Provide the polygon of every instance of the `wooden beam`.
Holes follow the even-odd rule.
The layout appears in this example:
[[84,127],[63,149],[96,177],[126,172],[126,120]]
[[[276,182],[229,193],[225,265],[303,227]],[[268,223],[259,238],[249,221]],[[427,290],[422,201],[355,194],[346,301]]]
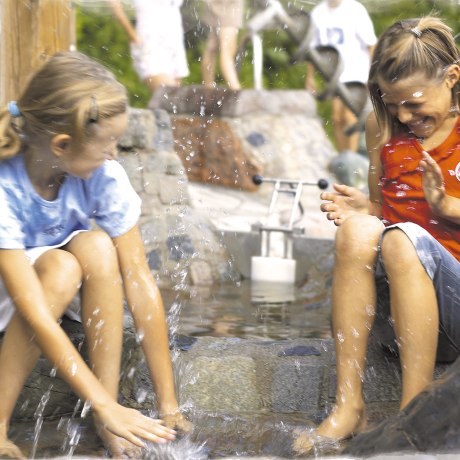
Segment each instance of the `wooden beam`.
[[70,0],[0,0],[0,104],[4,104],[9,100],[14,100],[18,97],[33,73],[55,52],[69,49],[72,41],[71,33],[73,22],[73,14]]

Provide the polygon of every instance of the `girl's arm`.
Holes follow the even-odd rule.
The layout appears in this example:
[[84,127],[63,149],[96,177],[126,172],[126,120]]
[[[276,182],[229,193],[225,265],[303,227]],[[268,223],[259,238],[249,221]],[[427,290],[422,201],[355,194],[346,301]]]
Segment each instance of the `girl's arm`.
[[432,211],[443,218],[460,225],[460,199],[446,194],[442,170],[436,162],[427,152],[423,152],[423,159],[420,164],[420,165],[423,170],[423,188],[425,197]]
[[381,217],[381,205],[382,199],[380,181],[383,172],[380,157],[380,153],[382,142],[379,127],[374,112],[371,112],[366,121],[365,133],[366,135],[366,144],[370,161],[368,175],[369,198],[368,213],[379,218]]
[[140,41],[134,28],[126,14],[124,10],[122,5],[119,0],[109,0],[111,8],[115,16],[121,25],[128,35],[131,42],[138,43]]
[[86,364],[66,334],[55,320],[47,306],[44,293],[38,277],[27,258],[24,250],[13,250],[0,249],[0,274],[9,293],[15,304],[17,310],[33,331],[35,335],[35,340],[45,355],[56,368],[59,374],[73,389],[82,399],[89,402],[108,430],[126,439],[139,446],[143,446],[142,438],[156,442],[167,439],[174,439],[174,434],[156,421],[143,416],[140,412],[120,406],[117,402],[113,400]]
[[123,235],[114,239],[114,243],[117,249],[127,302],[133,317],[137,331],[142,331],[141,343],[158,400],[158,409],[161,417],[168,423],[171,413],[176,417],[176,426],[181,429],[187,429],[188,422],[184,421],[179,412],[175,391],[173,373],[169,349],[169,343],[167,322],[161,295],[149,268],[144,247],[138,226],[137,225]]

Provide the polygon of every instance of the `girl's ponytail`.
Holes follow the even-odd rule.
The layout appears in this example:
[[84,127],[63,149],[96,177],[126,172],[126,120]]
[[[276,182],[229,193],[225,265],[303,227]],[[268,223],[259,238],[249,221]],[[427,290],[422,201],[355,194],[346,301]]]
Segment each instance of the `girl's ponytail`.
[[19,117],[20,113],[17,109],[16,103],[9,103],[7,107],[0,108],[0,161],[15,155],[20,149],[22,143],[15,124],[16,123],[15,119]]

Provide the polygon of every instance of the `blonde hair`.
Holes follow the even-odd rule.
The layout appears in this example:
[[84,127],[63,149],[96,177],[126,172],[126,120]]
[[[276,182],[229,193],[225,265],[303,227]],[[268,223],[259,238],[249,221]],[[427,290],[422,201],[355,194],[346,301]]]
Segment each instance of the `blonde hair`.
[[7,107],[0,109],[0,160],[14,155],[20,150],[23,143],[33,142],[34,137],[41,136],[51,137],[57,134],[67,134],[82,142],[91,135],[92,128],[99,120],[123,113],[127,110],[128,102],[125,88],[117,81],[112,73],[99,63],[79,52],[61,52],[52,56],[32,78],[17,103],[20,114],[20,118],[13,118]]
[[[417,19],[409,19],[396,22],[383,33],[376,46],[371,65],[368,84],[371,99],[381,133],[382,144],[387,142],[400,122],[390,114],[382,100],[378,81],[384,81],[391,84],[399,79],[403,79],[415,74],[424,75],[427,80],[441,83],[445,77],[445,73],[449,66],[459,63],[459,52],[452,34],[452,30],[438,18],[432,17],[426,17]],[[452,99],[458,110],[460,99],[460,85],[458,81],[452,90]]]

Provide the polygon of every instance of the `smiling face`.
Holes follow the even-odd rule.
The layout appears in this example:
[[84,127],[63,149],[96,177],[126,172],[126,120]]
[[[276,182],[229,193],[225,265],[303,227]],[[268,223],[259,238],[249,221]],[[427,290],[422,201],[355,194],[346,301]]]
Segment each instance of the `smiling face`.
[[386,110],[403,124],[417,137],[428,138],[441,128],[451,115],[452,99],[452,89],[459,78],[460,72],[457,65],[453,65],[447,71],[442,81],[429,81],[423,74],[417,74],[397,81],[393,83],[389,83],[380,79],[378,81],[382,100],[385,105]]
[[117,158],[117,142],[126,129],[128,118],[127,112],[118,115],[98,121],[90,126],[91,134],[88,138],[81,142],[76,142],[69,138],[69,143],[59,156],[60,158],[60,169],[68,174],[85,179],[90,178],[93,172],[103,164],[107,160],[111,160]]

